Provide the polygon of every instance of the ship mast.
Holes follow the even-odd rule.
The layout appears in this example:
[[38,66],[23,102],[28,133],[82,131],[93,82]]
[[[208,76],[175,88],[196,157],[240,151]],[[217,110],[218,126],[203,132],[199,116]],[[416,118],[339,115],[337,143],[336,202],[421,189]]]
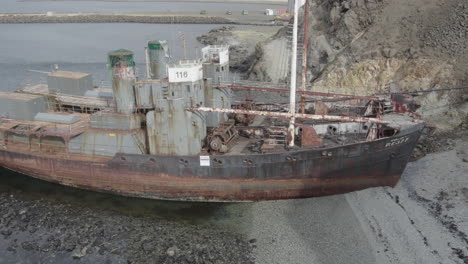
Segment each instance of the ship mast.
[[301,90],[305,92],[307,85],[307,71],[308,41],[309,16],[310,1],[309,0],[305,0],[304,15],[304,20],[303,27],[304,25],[303,40],[303,44],[302,65],[302,77]]
[[145,47],[144,49],[145,53],[145,57],[146,71],[146,79],[151,79],[150,67],[149,58],[148,47]]
[[294,126],[295,122],[296,102],[296,90],[297,68],[297,47],[298,25],[298,18],[299,0],[294,0],[294,15],[292,43],[292,48],[291,71],[290,94],[290,106],[289,113],[291,116],[288,132],[289,146],[292,147],[294,146],[295,130]]

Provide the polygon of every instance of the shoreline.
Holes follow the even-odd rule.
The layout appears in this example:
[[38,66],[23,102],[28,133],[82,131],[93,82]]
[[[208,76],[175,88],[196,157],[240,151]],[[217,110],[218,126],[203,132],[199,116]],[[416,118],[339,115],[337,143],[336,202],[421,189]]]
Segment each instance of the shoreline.
[[259,4],[283,5],[285,5],[289,2],[286,0],[265,0],[267,1],[256,0],[252,1],[248,0],[229,0],[225,1],[217,0],[187,0],[179,1],[157,0],[82,0],[78,1],[72,0],[18,0],[18,2],[188,2],[211,3],[227,3],[225,2],[234,3]]
[[240,14],[235,14],[231,15],[227,18],[221,15],[225,12],[213,11],[203,15],[194,12],[186,13],[168,13],[164,14],[160,13],[51,13],[0,13],[0,24],[31,24],[54,23],[140,23],[163,24],[226,24],[247,25],[270,26],[278,26],[271,21],[271,17],[255,14],[248,17]]
[[242,3],[250,4],[281,5],[283,6],[288,4],[288,0],[264,0],[266,1],[258,0],[251,1],[247,0],[229,0],[225,1],[217,0],[185,0],[181,1],[159,0],[78,0],[80,1],[72,0],[18,0],[18,2],[32,3],[45,2],[121,2],[125,3],[140,2],[178,2],[182,3],[184,2],[209,3],[239,3],[244,4]]
[[[0,262],[30,261],[37,260],[49,263],[60,263],[76,261],[83,263],[125,262],[144,263],[162,262],[167,263],[193,262],[232,263],[359,263],[436,263],[443,259],[447,263],[460,263],[466,259],[464,252],[464,239],[467,230],[462,221],[467,196],[464,177],[467,166],[460,151],[466,149],[467,143],[464,137],[453,142],[449,150],[430,154],[422,159],[410,163],[401,180],[395,187],[374,188],[342,195],[303,199],[268,201],[252,203],[222,204],[173,202],[122,197],[71,188],[37,180],[2,169],[3,187],[0,192],[0,213],[5,216],[0,222]],[[441,172],[453,170],[449,176]]]

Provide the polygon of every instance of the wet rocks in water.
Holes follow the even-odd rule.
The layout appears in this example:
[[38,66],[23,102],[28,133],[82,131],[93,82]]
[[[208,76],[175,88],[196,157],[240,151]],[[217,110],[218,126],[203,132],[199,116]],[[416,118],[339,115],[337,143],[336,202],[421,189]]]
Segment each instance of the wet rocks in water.
[[73,251],[75,248],[77,244],[77,243],[76,239],[72,236],[71,235],[67,235],[63,240],[62,246],[64,250],[69,251]]
[[[253,248],[246,238],[238,234],[231,233],[211,227],[198,226],[151,217],[133,217],[101,210],[97,211],[81,207],[54,203],[42,200],[22,200],[4,193],[0,193],[0,227],[0,233],[3,237],[3,252],[11,254],[11,258],[27,255],[31,261],[45,253],[48,257],[48,263],[58,263],[71,262],[74,258],[99,263],[104,259],[113,263],[127,262],[132,263],[254,263],[251,254]],[[29,261],[23,257],[21,261]]]
[[79,259],[85,256],[87,252],[88,248],[87,246],[83,248],[74,249],[76,250],[74,252],[73,250],[72,256],[73,258],[78,259]]
[[176,247],[178,246],[175,246],[168,248],[166,252],[168,256],[172,257],[180,250]]

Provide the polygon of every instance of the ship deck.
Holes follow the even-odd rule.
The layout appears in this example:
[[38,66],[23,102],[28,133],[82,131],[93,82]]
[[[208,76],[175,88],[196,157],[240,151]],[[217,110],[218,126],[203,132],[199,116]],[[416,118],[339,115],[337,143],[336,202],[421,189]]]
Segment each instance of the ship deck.
[[[18,90],[18,92],[30,94],[40,95],[52,97],[52,103],[56,104],[56,108],[61,109],[67,109],[75,107],[78,108],[85,108],[90,110],[91,113],[97,110],[111,110],[115,109],[115,103],[113,99],[93,97],[88,97],[71,95],[61,94],[50,94],[47,84],[39,84],[37,85],[30,85]],[[74,112],[72,108],[70,111]]]
[[[59,94],[50,94],[48,86],[43,84],[25,87],[17,92],[47,96],[50,103],[56,104],[53,113],[78,116],[81,120],[75,124],[67,125],[34,121],[25,121],[5,120],[0,123],[0,129],[4,131],[19,132],[29,135],[50,136],[62,137],[66,140],[76,136],[90,129],[90,114],[97,112],[115,112],[115,101],[109,98],[89,97]],[[201,150],[201,154],[212,155],[243,155],[282,152],[288,152],[287,136],[288,118],[256,115],[248,125],[235,124],[235,129],[240,133],[231,143],[227,152],[211,152],[207,145]],[[372,140],[367,138],[368,130],[362,128],[371,124],[362,125],[357,122],[351,122],[355,127],[350,130],[346,129],[343,131],[334,127],[346,125],[346,121],[312,120],[296,118],[296,129],[302,130],[302,127],[314,127],[314,132],[309,141],[320,142],[314,145],[308,145],[298,141],[295,148],[310,149],[317,149],[342,146]],[[234,105],[235,109],[252,106],[262,110],[281,112],[287,111],[287,106],[283,102],[286,97],[281,93],[259,92],[253,93],[241,90],[234,93]],[[360,117],[366,109],[367,98],[353,98],[330,98],[326,100],[321,99],[319,103],[327,102],[326,111],[331,114],[349,117]],[[383,114],[381,119],[397,132],[414,124],[414,117],[398,114]],[[317,100],[308,101],[304,100],[301,105],[302,113],[314,104]],[[255,96],[260,97],[255,99],[264,101],[259,103],[251,99]],[[336,131],[327,131],[326,126],[332,127]],[[67,149],[63,149],[63,153],[68,153]]]
[[55,123],[40,121],[34,121],[18,120],[8,119],[4,118],[0,119],[0,131],[13,133],[16,134],[22,134],[26,136],[34,135],[35,136],[52,136],[66,138],[70,138],[82,133],[89,128],[90,116],[87,114],[80,113],[54,112],[49,112],[54,114],[69,115],[75,116],[79,118],[79,121],[71,124],[67,124]]

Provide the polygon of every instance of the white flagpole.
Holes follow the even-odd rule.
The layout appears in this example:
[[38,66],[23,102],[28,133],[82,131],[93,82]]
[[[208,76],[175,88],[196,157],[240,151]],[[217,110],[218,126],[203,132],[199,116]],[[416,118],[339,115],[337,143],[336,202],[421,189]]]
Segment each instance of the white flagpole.
[[294,146],[295,130],[294,123],[295,125],[295,119],[294,117],[296,109],[296,92],[297,58],[297,47],[298,25],[298,0],[295,0],[294,7],[294,16],[293,29],[292,48],[291,71],[290,94],[290,107],[289,112],[291,116],[290,122],[288,130],[288,135],[290,140],[289,142],[289,146],[292,147]]
[[146,75],[146,79],[152,79],[151,72],[150,74],[150,69],[149,54],[148,47],[145,47],[144,49],[145,53]]

